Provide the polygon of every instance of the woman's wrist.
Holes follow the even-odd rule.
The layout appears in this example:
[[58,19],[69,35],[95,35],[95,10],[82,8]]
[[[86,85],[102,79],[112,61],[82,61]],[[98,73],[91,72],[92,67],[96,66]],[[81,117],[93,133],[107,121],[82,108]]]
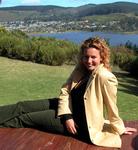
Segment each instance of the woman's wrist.
[[64,124],[67,120],[72,119],[73,119],[72,115],[70,114],[65,114],[60,117],[62,123]]

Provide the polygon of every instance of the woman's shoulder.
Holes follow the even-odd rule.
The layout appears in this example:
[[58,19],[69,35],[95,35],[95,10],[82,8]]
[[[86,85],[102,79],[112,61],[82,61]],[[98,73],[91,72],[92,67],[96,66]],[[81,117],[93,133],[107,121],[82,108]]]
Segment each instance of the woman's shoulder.
[[101,66],[97,72],[98,77],[102,80],[117,80],[116,76],[109,70],[103,66],[102,67]]
[[76,82],[76,83],[83,77],[85,73],[84,69],[81,65],[77,64],[78,65],[74,66],[74,68],[69,77],[67,80],[68,83],[74,81],[72,82]]

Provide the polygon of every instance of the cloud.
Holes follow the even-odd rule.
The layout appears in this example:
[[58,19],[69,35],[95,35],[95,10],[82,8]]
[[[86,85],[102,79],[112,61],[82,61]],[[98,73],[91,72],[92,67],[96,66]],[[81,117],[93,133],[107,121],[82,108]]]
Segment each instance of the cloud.
[[32,5],[33,3],[33,5],[41,3],[40,2],[40,0],[22,0],[21,3],[24,4],[28,4]]

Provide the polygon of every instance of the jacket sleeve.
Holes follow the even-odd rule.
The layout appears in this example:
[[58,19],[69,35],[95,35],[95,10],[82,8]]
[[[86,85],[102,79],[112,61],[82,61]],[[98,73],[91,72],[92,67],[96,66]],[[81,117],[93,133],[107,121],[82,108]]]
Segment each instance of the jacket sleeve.
[[71,97],[70,93],[73,87],[76,85],[83,75],[82,69],[80,65],[78,63],[75,68],[66,82],[62,87],[61,90],[59,97],[58,106],[58,111],[57,116],[60,116],[66,114],[72,114],[72,106]]
[[122,120],[119,116],[117,105],[117,88],[118,82],[115,76],[114,75],[110,75],[112,76],[107,77],[103,85],[103,90],[104,102],[107,109],[107,115],[110,122],[111,126],[115,132],[116,132],[121,135],[122,134],[125,132],[125,128],[124,124]]
[[62,115],[60,118],[62,123],[64,124],[67,120],[72,119],[73,119],[72,115],[70,114],[64,114],[66,115]]
[[72,114],[72,110],[71,99],[70,95],[71,87],[71,80],[69,80],[62,86],[61,91],[59,98],[58,105],[58,111],[57,116],[60,116],[66,114]]

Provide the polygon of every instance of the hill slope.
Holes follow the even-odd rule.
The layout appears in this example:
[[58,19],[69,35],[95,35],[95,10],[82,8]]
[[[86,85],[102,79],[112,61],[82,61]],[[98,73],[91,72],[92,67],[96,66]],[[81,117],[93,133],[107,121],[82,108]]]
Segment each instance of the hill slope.
[[[85,16],[102,15],[106,15],[114,13],[137,13],[138,11],[138,5],[137,3],[123,2],[115,2],[117,3],[100,4],[98,5],[94,4],[90,4],[78,7],[68,7],[50,6],[52,5],[46,6],[18,6],[14,7],[0,8],[0,21],[5,21],[20,20],[29,19],[40,19],[44,18],[48,20],[55,20],[74,19],[78,19]],[[5,16],[6,14],[6,18]]]

